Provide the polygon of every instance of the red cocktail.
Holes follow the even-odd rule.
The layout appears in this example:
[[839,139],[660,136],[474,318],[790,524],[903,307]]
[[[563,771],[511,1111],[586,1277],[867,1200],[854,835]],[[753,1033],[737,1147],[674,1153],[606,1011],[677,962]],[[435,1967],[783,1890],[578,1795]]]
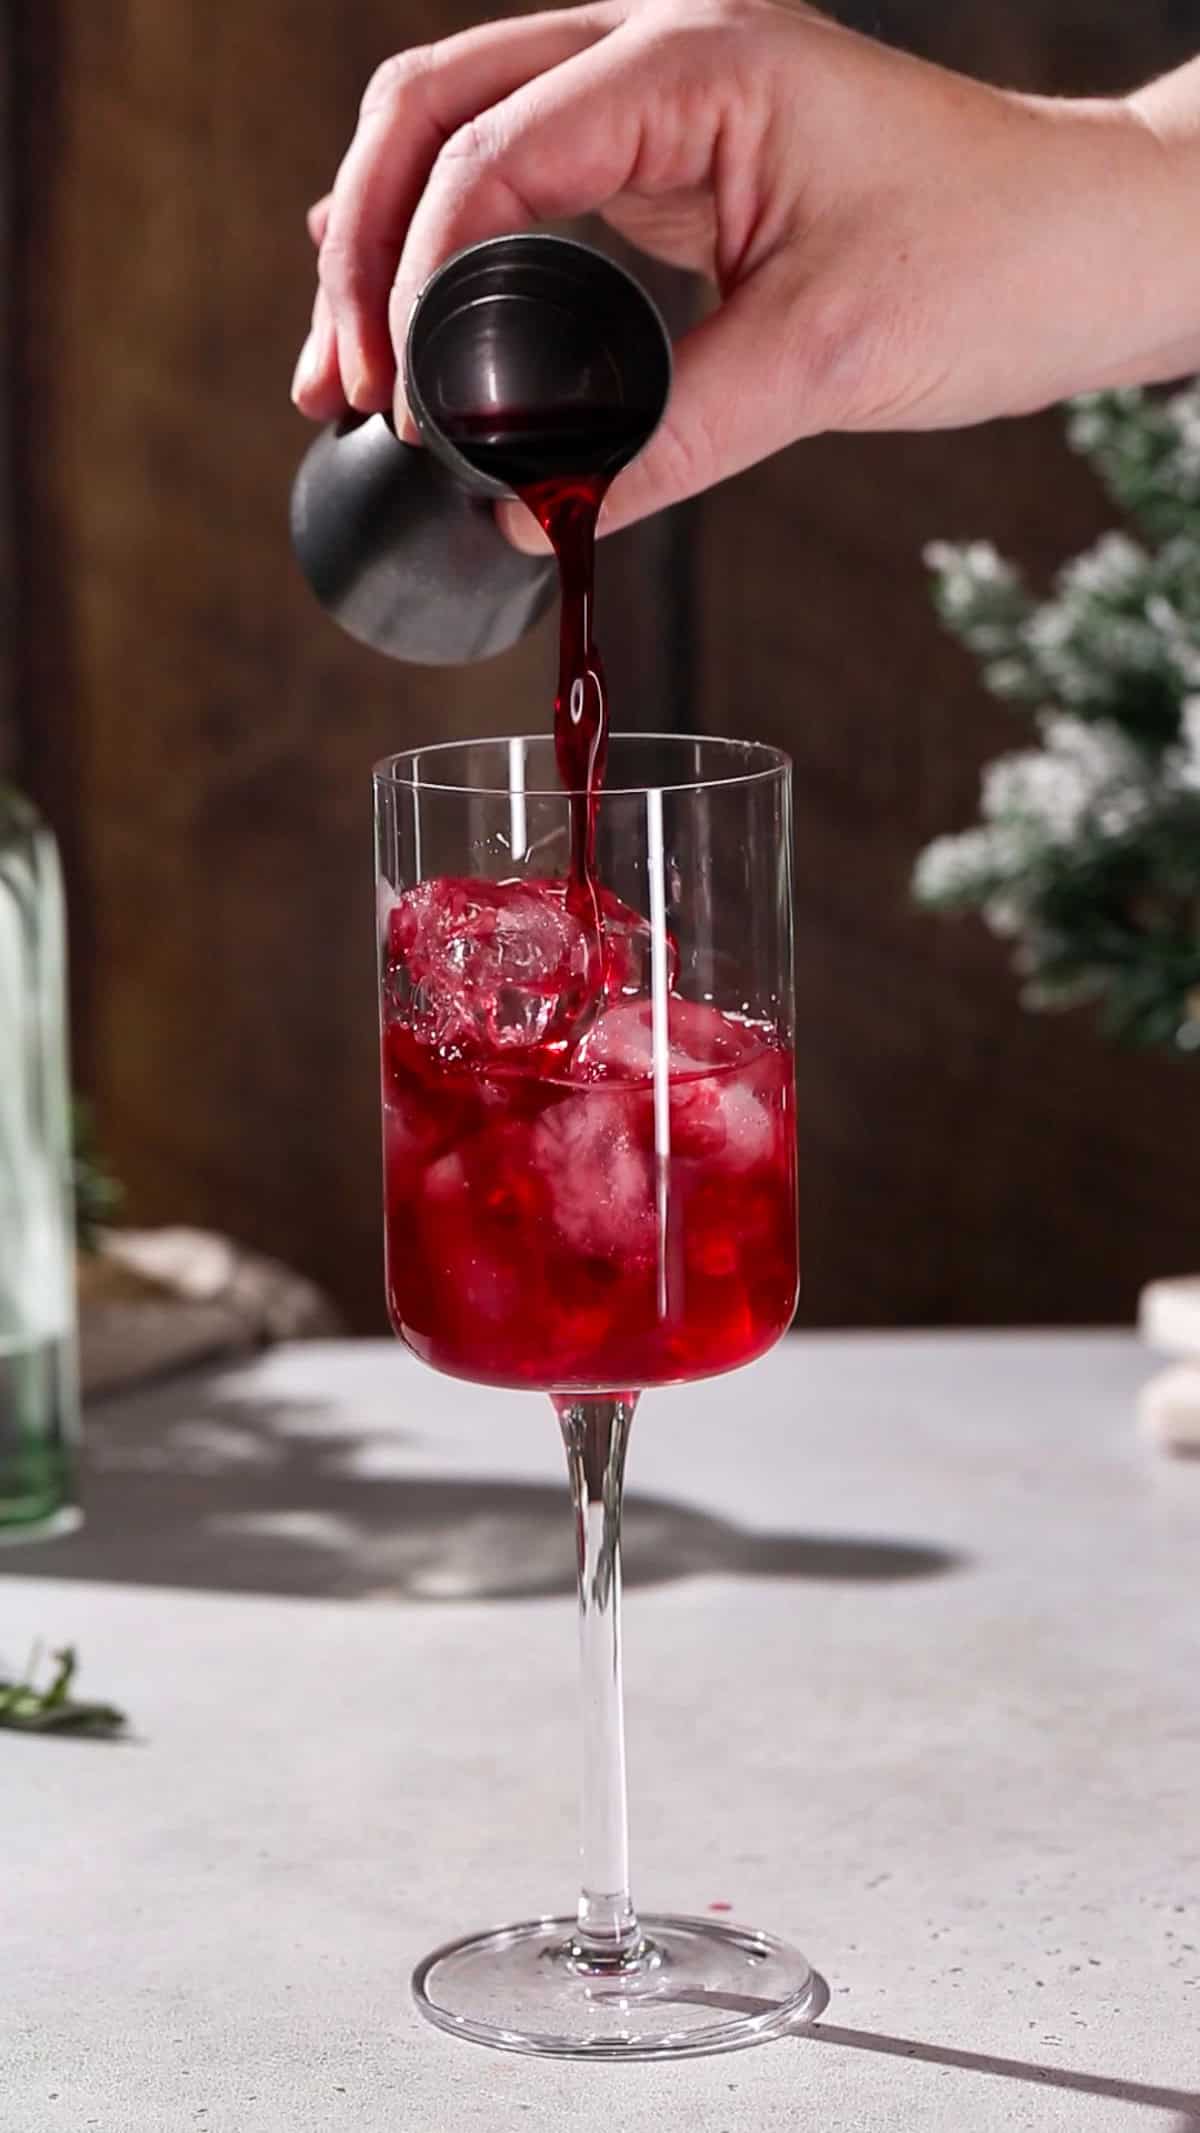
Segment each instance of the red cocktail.
[[[424,1362],[460,1378],[551,1393],[563,1433],[575,1513],[584,1691],[582,1886],[576,1919],[541,1917],[444,1946],[418,1966],[413,1985],[421,2011],[447,2030],[508,2049],[621,2058],[730,2047],[812,2013],[820,1990],[803,1957],[769,1936],[709,1917],[638,1916],[629,1893],[618,1628],[622,1468],[639,1392],[725,1372],[764,1353],[788,1328],[797,1287],[789,765],[770,748],[682,735],[611,735],[602,793],[603,697],[586,634],[565,632],[557,737],[453,743],[394,758],[375,774],[388,1304],[396,1331]],[[577,742],[579,784],[559,781]]]
[[390,907],[385,934],[382,1045],[388,1303],[395,1330],[427,1364],[484,1382],[562,1392],[632,1390],[716,1373],[743,1364],[770,1347],[791,1320],[797,1285],[792,1058],[780,1032],[769,1024],[669,993],[659,1004],[634,989],[651,971],[646,920],[604,895],[604,951],[593,975],[588,930],[572,912],[564,884],[525,879],[519,882],[433,881],[404,894]]

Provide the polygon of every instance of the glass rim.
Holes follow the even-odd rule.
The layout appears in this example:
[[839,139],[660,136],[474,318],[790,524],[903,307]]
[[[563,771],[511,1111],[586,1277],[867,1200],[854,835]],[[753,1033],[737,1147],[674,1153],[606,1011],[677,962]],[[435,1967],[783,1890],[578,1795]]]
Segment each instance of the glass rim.
[[[768,743],[718,735],[638,731],[610,735],[610,744],[632,742],[700,745],[754,759],[754,767],[722,775],[619,785],[604,781],[600,794],[602,800],[640,797],[651,791],[666,794],[749,786],[788,776],[793,767],[790,755]],[[544,731],[535,734],[487,735],[427,744],[386,756],[373,765],[372,776],[376,788],[509,800],[513,789],[510,781],[495,785],[455,782],[402,774],[427,760],[477,748],[506,749],[515,741],[553,747],[553,735]],[[586,787],[566,787],[557,782],[552,786],[522,786],[527,799],[569,799],[587,797]]]

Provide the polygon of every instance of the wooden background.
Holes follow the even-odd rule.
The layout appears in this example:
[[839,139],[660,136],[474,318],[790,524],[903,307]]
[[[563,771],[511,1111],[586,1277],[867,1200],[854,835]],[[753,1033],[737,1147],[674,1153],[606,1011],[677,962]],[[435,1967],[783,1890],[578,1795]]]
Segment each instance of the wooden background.
[[[306,435],[285,394],[312,293],[302,208],[326,186],[371,67],[391,49],[474,20],[468,0],[361,0],[346,10],[261,0],[189,11],[141,0],[0,0],[0,739],[61,835],[71,890],[77,1080],[90,1093],[136,1220],[217,1224],[311,1272],[363,1329],[381,1321],[367,775],[373,757],[421,739],[541,725],[549,713],[548,629],[498,664],[456,674],[389,669],[326,625],[296,576],[286,543],[286,490]],[[1050,418],[951,437],[821,441],[800,447],[606,555],[607,655],[629,723],[688,722],[781,740],[797,757],[801,1113],[808,1281],[803,1317],[812,1324],[1105,1320],[1128,1317],[1139,1281],[1200,1258],[1197,1070],[1113,1056],[1084,1022],[1024,1018],[998,949],[975,924],[948,926],[912,912],[906,880],[921,842],[971,817],[981,760],[1020,735],[931,620],[919,552],[931,536],[989,535],[1042,576],[1105,523],[1105,509]],[[1200,8],[1174,0],[891,1],[854,18],[918,49],[1009,83],[1088,92],[1132,82],[1200,45]]]

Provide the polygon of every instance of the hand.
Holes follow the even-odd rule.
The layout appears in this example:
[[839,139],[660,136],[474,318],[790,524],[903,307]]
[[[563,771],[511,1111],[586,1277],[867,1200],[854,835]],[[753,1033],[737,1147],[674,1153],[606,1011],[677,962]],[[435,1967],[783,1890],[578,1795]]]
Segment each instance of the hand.
[[[611,529],[692,493],[819,429],[938,428],[1026,410],[1124,376],[1152,337],[1137,276],[1146,256],[1143,209],[1163,150],[1133,104],[1052,102],[989,88],[850,33],[813,11],[748,0],[601,0],[597,3],[483,26],[388,61],[374,77],[331,195],[310,217],[320,248],[318,301],[292,391],[300,408],[315,419],[388,406],[410,306],[426,278],[451,251],[486,237],[595,211],[652,256],[707,273],[720,301],[679,346],[671,405],[647,452],[616,481],[602,522]],[[532,520],[515,507],[506,528],[520,545],[537,545]]]

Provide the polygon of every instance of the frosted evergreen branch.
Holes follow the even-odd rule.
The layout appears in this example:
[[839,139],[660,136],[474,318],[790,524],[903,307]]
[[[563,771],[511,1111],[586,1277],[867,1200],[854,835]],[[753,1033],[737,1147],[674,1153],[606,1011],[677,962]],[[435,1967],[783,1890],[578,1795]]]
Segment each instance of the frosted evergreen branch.
[[927,552],[938,610],[947,628],[978,657],[989,690],[1034,710],[1038,744],[999,757],[984,770],[978,822],[958,835],[938,837],[917,860],[912,886],[920,903],[940,911],[978,911],[992,931],[1011,942],[1024,1006],[1039,1011],[1095,1003],[1105,1032],[1123,1042],[1200,1054],[1200,386],[1172,395],[1106,394],[1078,404],[1070,414],[1070,441],[1090,458],[1113,495],[1159,546],[1114,531],[1060,569],[1047,600],[1036,601],[1018,572],[987,543],[933,544]]
[[1131,389],[1087,396],[1074,403],[1068,418],[1068,439],[1073,449],[1087,458],[1118,507],[1137,520],[1154,539],[1162,540],[1181,534],[1195,538],[1200,532],[1200,385],[1194,383],[1168,397]]

